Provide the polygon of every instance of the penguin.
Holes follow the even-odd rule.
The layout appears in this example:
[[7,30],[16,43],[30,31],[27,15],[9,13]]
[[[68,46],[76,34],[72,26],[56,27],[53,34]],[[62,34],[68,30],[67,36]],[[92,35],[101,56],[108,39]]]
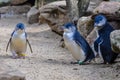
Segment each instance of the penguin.
[[94,42],[94,50],[99,54],[100,54],[104,61],[103,63],[107,64],[108,63],[109,64],[114,63],[114,62],[118,55],[118,53],[113,52],[111,47],[110,38],[110,33],[114,30],[112,26],[108,23],[106,17],[104,15],[100,14],[99,14],[95,16],[94,21],[94,26],[96,30],[97,34],[97,38]]
[[10,43],[10,50],[12,54],[12,58],[16,59],[17,58],[25,58],[26,55],[25,54],[27,47],[27,42],[30,48],[32,54],[32,51],[33,53],[32,48],[27,38],[27,33],[25,31],[25,25],[22,23],[18,23],[15,28],[11,35],[11,36],[9,40],[6,48],[6,53],[7,51]]
[[65,45],[72,54],[72,56],[78,61],[76,62],[72,62],[72,64],[80,64],[81,65],[88,61],[94,60],[95,56],[94,52],[93,51],[86,40],[84,39],[78,31],[76,25],[75,27],[74,23],[71,22],[67,23],[63,26],[63,32],[64,30],[63,37]]

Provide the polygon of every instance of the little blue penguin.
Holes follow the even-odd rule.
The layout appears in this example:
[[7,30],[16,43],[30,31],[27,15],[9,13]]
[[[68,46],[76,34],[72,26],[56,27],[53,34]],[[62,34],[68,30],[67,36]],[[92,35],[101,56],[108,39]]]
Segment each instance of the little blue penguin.
[[94,42],[94,48],[97,53],[101,55],[103,59],[105,64],[107,63],[112,64],[110,63],[114,63],[115,59],[117,58],[118,54],[112,51],[110,40],[110,33],[114,30],[112,26],[108,23],[106,17],[104,15],[100,14],[96,16],[95,15],[94,22],[94,26],[96,30],[97,34],[98,35],[96,40]]
[[93,60],[95,57],[93,50],[91,48],[88,43],[81,35],[78,31],[76,26],[72,23],[70,22],[71,23],[66,23],[63,27],[64,30],[63,37],[65,45],[72,54],[72,56],[78,61],[74,63],[80,64],[84,64],[85,62]]
[[10,50],[12,54],[12,56],[14,59],[19,58],[25,58],[25,54],[27,47],[27,42],[30,48],[32,54],[32,49],[30,44],[27,38],[27,33],[25,31],[25,25],[22,23],[18,23],[15,28],[13,32],[12,33],[7,45],[6,50],[6,52],[10,43]]

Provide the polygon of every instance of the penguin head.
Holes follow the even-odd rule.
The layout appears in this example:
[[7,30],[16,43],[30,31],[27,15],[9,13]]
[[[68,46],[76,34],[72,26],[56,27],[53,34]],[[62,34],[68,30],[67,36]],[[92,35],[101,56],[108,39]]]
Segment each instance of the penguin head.
[[25,30],[25,25],[22,23],[18,23],[15,28],[15,30]]
[[18,33],[19,34],[21,34],[25,32],[25,25],[22,23],[18,23],[16,26],[14,31]]
[[69,33],[74,32],[78,29],[77,28],[73,23],[66,23],[63,27],[64,32]]
[[100,15],[95,16],[94,23],[94,27],[98,30],[102,29],[107,22],[107,20],[105,16],[100,14]]

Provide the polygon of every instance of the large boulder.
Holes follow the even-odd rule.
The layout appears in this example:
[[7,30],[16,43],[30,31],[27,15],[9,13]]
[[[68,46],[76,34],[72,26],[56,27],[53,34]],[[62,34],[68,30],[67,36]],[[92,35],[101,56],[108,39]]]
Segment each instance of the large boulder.
[[56,1],[54,2],[53,2],[41,7],[39,10],[40,10],[39,22],[40,24],[44,23],[48,23],[48,24],[52,30],[53,31],[59,34],[62,34],[64,32],[60,29],[61,25],[62,27],[64,23],[65,24],[67,22],[68,18],[66,16],[66,2],[64,1]]
[[93,14],[93,10],[104,0],[90,0],[89,6],[86,12],[86,15],[90,15]]
[[21,4],[27,1],[28,0],[11,0],[11,4],[18,5],[16,4]]
[[93,29],[94,28],[93,25],[93,19],[92,21],[91,16],[87,17],[82,17],[78,20],[77,27],[82,36],[85,38],[88,36]]
[[19,71],[12,68],[11,67],[4,64],[0,63],[1,64],[0,69],[0,80],[26,80],[25,77],[25,75]]
[[29,24],[37,23],[39,21],[39,17],[40,13],[39,10],[34,7],[33,6],[27,14],[27,20]]
[[116,30],[112,32],[110,36],[111,42],[112,50],[117,53],[120,53],[120,30]]
[[116,14],[118,13],[117,12],[120,8],[120,2],[116,2],[110,1],[112,2],[102,2],[98,7],[94,9],[93,13],[96,14],[102,13],[102,14],[106,15],[108,20],[120,20],[120,16]]

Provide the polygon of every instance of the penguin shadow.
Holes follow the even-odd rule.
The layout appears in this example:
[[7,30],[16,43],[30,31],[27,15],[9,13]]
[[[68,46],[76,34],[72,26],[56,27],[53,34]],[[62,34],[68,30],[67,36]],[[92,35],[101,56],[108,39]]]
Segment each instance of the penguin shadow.
[[12,59],[12,56],[8,55],[0,55],[0,59]]
[[27,56],[24,58],[16,57],[18,58],[13,58],[12,55],[0,55],[0,59],[29,59],[29,57]]
[[62,60],[50,59],[46,59],[48,60],[43,60],[42,63],[45,63],[55,65],[71,65],[70,62],[69,62]]

